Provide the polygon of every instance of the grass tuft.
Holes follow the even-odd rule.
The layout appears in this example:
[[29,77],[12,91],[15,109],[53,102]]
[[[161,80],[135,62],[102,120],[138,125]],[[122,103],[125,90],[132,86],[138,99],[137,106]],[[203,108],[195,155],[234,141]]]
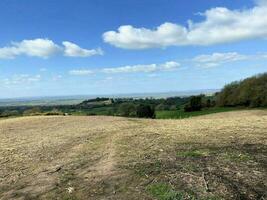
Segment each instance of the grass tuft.
[[170,185],[163,183],[156,183],[149,186],[148,185],[147,191],[155,198],[159,200],[183,200],[184,198],[184,194],[180,192],[178,192],[172,189]]
[[188,150],[190,151],[185,151],[177,152],[177,154],[175,154],[179,157],[190,158],[195,158],[204,157],[209,155],[209,152],[208,151],[200,150]]

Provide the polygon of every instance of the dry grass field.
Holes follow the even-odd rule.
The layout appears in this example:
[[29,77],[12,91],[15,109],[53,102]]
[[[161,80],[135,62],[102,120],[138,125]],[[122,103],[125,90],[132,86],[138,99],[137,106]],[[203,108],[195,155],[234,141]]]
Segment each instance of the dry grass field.
[[6,119],[0,120],[0,200],[18,199],[22,200],[35,199],[122,199],[149,199],[169,200],[180,199],[266,199],[267,183],[267,111],[254,110],[222,113],[180,120],[155,120],[97,116],[41,116]]

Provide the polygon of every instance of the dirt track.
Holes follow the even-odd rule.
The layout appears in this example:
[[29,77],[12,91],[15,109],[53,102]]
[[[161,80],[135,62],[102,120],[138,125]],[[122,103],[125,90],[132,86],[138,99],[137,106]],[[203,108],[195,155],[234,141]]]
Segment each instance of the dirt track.
[[[108,117],[80,117],[74,116],[58,117],[54,116],[46,117],[28,117],[0,120],[0,199],[139,199],[154,199],[147,191],[146,186],[160,182],[167,182],[176,190],[184,192],[195,191],[195,195],[202,198],[212,196],[230,199],[247,199],[264,198],[266,189],[267,111],[243,111],[216,114],[181,120],[149,120]],[[205,185],[201,176],[205,172],[211,192],[205,191]],[[184,152],[195,151],[197,148],[199,156],[184,156]],[[183,156],[179,157],[181,151]]]

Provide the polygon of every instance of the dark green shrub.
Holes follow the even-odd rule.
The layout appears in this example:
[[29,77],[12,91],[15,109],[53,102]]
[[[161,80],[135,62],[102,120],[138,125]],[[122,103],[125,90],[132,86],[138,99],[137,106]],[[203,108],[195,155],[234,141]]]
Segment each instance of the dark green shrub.
[[120,104],[118,111],[118,112],[120,116],[129,117],[131,116],[132,117],[136,116],[136,106],[132,103],[125,102],[125,103]]
[[64,113],[56,109],[53,109],[53,110],[45,113],[45,115],[64,115]]
[[192,96],[188,105],[187,103],[184,108],[185,113],[186,112],[199,111],[200,111],[202,107],[202,97],[204,96],[200,95],[198,96]]
[[136,113],[137,117],[142,118],[155,118],[155,112],[154,108],[150,107],[152,106],[146,105],[141,104],[137,106]]
[[42,112],[40,108],[38,107],[33,107],[33,108],[25,110],[23,113],[24,116],[30,116],[37,115],[41,115]]
[[4,111],[3,113],[1,113],[0,117],[7,117],[14,116],[18,116],[21,114],[16,110],[8,110]]

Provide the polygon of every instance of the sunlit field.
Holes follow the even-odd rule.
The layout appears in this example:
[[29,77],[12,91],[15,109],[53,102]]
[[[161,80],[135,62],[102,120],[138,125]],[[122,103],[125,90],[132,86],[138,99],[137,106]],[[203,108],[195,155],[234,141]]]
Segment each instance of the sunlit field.
[[264,199],[266,190],[267,112],[258,110],[252,111],[237,111],[213,114],[178,120],[160,120],[99,116],[41,116],[4,119],[0,121],[0,196],[2,200],[18,199],[174,199]]

